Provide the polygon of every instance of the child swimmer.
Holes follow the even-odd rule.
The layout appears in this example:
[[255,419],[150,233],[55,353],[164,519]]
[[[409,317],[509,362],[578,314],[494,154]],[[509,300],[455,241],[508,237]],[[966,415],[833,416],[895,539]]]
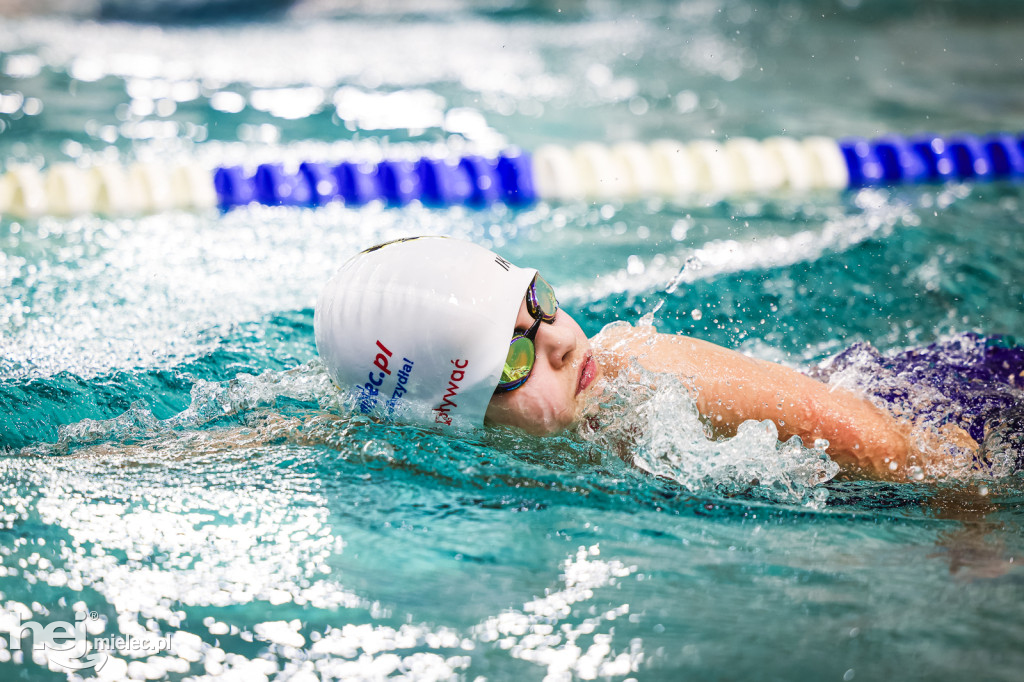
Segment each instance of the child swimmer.
[[375,246],[347,261],[327,284],[317,300],[314,323],[317,348],[334,383],[353,394],[357,410],[385,419],[432,424],[442,429],[505,425],[539,436],[555,434],[601,418],[594,411],[606,381],[624,377],[644,381],[638,370],[674,375],[685,385],[703,421],[715,437],[730,437],[745,420],[773,421],[782,441],[798,435],[804,443],[828,440],[827,454],[849,475],[892,480],[908,480],[909,461],[937,471],[953,456],[977,453],[978,445],[965,431],[949,424],[938,434],[900,421],[853,392],[817,381],[794,370],[697,339],[614,324],[590,339],[558,303],[552,288],[536,270],[516,267],[496,254],[472,243],[443,237],[416,237]]

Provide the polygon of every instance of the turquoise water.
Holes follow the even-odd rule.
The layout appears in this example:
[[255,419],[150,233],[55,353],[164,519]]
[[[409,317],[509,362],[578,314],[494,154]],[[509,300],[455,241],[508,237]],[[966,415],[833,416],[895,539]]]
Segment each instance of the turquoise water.
[[[0,633],[17,617],[46,624],[87,613],[90,636],[165,639],[165,649],[115,651],[99,670],[71,672],[37,652],[0,647],[2,679],[373,679],[1018,680],[1024,665],[1022,475],[914,485],[810,480],[807,467],[833,475],[814,449],[786,450],[761,430],[731,445],[697,441],[678,389],[662,387],[644,453],[662,478],[629,467],[598,438],[533,439],[496,431],[453,440],[417,428],[379,425],[345,413],[315,359],[311,309],[320,286],[344,259],[369,244],[411,234],[445,234],[472,239],[542,271],[587,333],[650,313],[659,331],[691,334],[807,370],[858,341],[890,353],[967,333],[1024,334],[1021,186],[960,184],[697,203],[542,204],[519,211],[251,207],[227,213],[0,220],[0,570]],[[419,10],[309,2],[240,18],[158,24],[75,17],[10,17],[0,21],[0,157],[10,163],[184,158],[252,163],[415,143],[493,148],[557,142],[823,135],[1021,130],[1024,14],[1016,3],[750,2],[509,4],[436,3]],[[130,4],[106,3],[106,16],[132,17]],[[151,2],[141,19],[167,17]]]

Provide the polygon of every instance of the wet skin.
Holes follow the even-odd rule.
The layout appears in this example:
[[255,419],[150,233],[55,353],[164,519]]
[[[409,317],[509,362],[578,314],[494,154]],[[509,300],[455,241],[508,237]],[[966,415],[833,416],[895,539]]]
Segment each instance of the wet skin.
[[[747,356],[697,339],[627,328],[607,329],[599,335],[598,348],[604,349],[595,356],[592,345],[577,323],[560,309],[553,324],[540,323],[535,340],[536,361],[529,379],[515,390],[494,395],[485,416],[488,424],[512,426],[538,436],[555,434],[577,424],[588,393],[599,389],[599,378],[614,376],[637,364],[649,372],[676,374],[689,388],[700,414],[719,436],[734,436],[738,425],[749,419],[774,421],[782,441],[798,435],[806,444],[821,438],[829,442],[827,452],[850,476],[907,480],[911,460],[940,471],[945,469],[954,447],[974,452],[979,446],[957,428],[934,433],[906,422],[898,422],[860,395],[822,383],[786,367]],[[523,301],[516,322],[516,333],[527,330],[533,322]]]
[[[575,423],[582,394],[595,383],[601,371],[594,361],[590,342],[578,324],[560,308],[553,323],[540,323],[535,339],[536,359],[533,369],[527,381],[515,390],[495,394],[489,404],[486,414],[486,421],[491,424],[517,427],[533,435],[548,435],[562,431]],[[528,312],[524,298],[516,320],[515,334],[528,330],[534,321]]]

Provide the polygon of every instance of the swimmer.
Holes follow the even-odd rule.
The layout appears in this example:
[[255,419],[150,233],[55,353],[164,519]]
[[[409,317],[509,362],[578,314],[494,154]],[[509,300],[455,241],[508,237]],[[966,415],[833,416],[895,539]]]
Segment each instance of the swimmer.
[[614,323],[591,339],[558,303],[554,290],[536,270],[517,267],[495,253],[468,242],[442,237],[415,237],[373,247],[348,260],[325,286],[317,301],[314,322],[317,349],[334,383],[353,395],[355,410],[388,420],[427,423],[443,430],[485,426],[508,426],[542,437],[585,426],[600,428],[600,395],[607,382],[615,378],[643,381],[653,373],[674,375],[686,388],[712,437],[730,437],[745,420],[772,421],[782,441],[798,435],[805,444],[828,440],[827,454],[850,476],[906,481],[911,461],[929,467],[964,451],[975,453],[979,445],[964,431],[950,424],[937,433],[897,419],[854,392],[822,383],[788,367],[751,357],[702,340]]

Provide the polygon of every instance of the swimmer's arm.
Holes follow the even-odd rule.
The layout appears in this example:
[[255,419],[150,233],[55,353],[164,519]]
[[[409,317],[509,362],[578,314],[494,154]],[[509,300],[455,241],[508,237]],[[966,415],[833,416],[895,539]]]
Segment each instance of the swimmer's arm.
[[880,478],[905,479],[908,453],[908,439],[903,426],[860,396],[837,387],[830,387],[784,366],[746,356],[701,340],[676,335],[656,334],[652,343],[640,338],[628,342],[629,352],[648,371],[676,374],[692,391],[699,411],[718,435],[733,436],[738,426],[746,420],[771,420],[778,427],[781,441],[798,435],[808,446],[820,437],[829,441],[828,454],[844,469],[852,473]]

